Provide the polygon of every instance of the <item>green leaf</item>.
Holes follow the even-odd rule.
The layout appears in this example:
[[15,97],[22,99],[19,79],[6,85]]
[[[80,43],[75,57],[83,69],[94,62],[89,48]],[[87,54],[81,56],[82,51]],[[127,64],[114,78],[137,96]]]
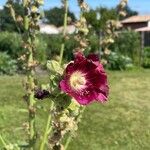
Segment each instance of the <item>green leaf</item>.
[[63,74],[63,70],[58,62],[54,60],[51,60],[47,62],[47,67],[50,71],[51,72],[55,74],[58,73],[59,74]]

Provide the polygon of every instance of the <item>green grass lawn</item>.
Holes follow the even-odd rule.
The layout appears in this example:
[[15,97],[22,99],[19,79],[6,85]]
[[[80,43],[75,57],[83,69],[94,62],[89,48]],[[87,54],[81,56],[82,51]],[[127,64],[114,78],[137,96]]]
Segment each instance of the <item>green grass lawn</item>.
[[[94,103],[88,106],[84,113],[82,122],[80,124],[78,132],[75,138],[74,138],[69,146],[68,150],[150,150],[150,70],[138,70],[140,71],[118,72],[108,72],[109,76],[110,88],[110,96],[109,101],[105,104]],[[0,132],[4,138],[13,143],[17,140],[17,142],[21,142],[25,140],[27,135],[23,129],[21,128],[23,123],[27,122],[27,113],[20,110],[26,107],[26,103],[22,99],[23,94],[22,81],[23,77],[19,76],[7,77],[9,76],[1,76],[0,79]],[[48,108],[47,104],[49,100],[38,102],[38,105],[43,107],[38,107],[38,115],[37,120],[38,124],[37,128],[40,134],[41,130],[41,127],[45,125],[45,121],[47,117],[47,112],[45,108]]]

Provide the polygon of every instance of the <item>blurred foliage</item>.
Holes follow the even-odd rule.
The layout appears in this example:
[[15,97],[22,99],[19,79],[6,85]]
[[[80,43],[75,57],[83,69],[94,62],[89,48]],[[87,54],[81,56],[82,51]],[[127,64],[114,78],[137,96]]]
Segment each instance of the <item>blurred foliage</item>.
[[142,66],[145,68],[150,68],[150,47],[145,47],[143,51],[143,55]]
[[[128,63],[130,67],[131,62],[136,65],[139,64],[140,56],[140,43],[139,34],[132,31],[124,31],[126,32],[121,32],[118,37],[119,38],[116,38],[114,43],[110,46],[110,50],[115,53],[112,53],[109,57],[108,55],[108,59],[109,65],[108,63],[107,68],[112,69],[125,69]],[[37,60],[42,64],[46,64],[47,59],[59,59],[58,55],[59,56],[61,44],[63,39],[61,35],[53,35],[39,34],[37,37],[35,42],[36,46],[36,51],[35,55]],[[0,37],[0,51],[2,52],[6,52],[10,55],[12,59],[17,59],[20,55],[24,53],[24,49],[22,48],[22,44],[20,35],[16,33],[1,32]],[[76,40],[75,42],[74,35],[69,35],[69,39],[66,41],[64,55],[64,61],[69,61],[73,59],[72,49],[73,51],[77,46],[78,44]],[[95,53],[99,54],[102,49],[99,45],[99,37],[95,34],[89,34],[88,37],[88,41],[89,45],[86,50],[87,55],[89,53]],[[145,53],[144,56],[144,62],[146,59],[147,53]],[[21,63],[19,61],[18,65],[20,69],[21,67]],[[146,62],[142,65],[145,66]],[[100,57],[103,58],[103,56]]]
[[124,9],[125,9],[126,13],[126,16],[121,18],[122,19],[123,19],[136,15],[138,15],[138,12],[134,10],[133,10],[128,6],[130,5],[126,5]]
[[91,25],[91,28],[94,32],[95,30],[97,34],[99,33],[100,29],[103,30],[104,30],[107,21],[113,19],[117,19],[117,14],[116,10],[112,8],[113,9],[109,9],[104,7],[99,7],[101,8],[94,9],[96,10],[92,9],[88,12],[84,13],[85,19],[86,17],[87,23],[90,27]]
[[[55,7],[49,10],[45,10],[44,13],[45,11],[45,22],[51,24],[52,24],[58,27],[62,26],[64,21],[63,22],[64,18],[64,8],[63,7],[59,8],[57,7]],[[68,12],[68,16],[71,20],[71,22],[74,22],[76,19],[74,13],[72,13],[69,9]]]
[[125,56],[116,52],[111,52],[111,53],[108,57],[108,63],[104,66],[107,68],[111,70],[121,70],[132,69],[133,67],[133,63],[131,58],[127,56]]
[[21,37],[20,35],[16,33],[2,32],[1,31],[0,38],[0,51],[5,52],[6,52],[13,58],[17,58],[19,56],[23,49],[22,50],[21,43]]
[[134,64],[139,65],[140,61],[139,63],[141,45],[140,44],[140,37],[139,33],[132,31],[128,30],[130,31],[122,31],[120,32],[118,37],[116,38],[114,43],[110,46],[110,48],[112,51],[119,52],[119,53],[129,57],[132,59]]
[[[104,7],[98,7],[100,8],[92,9],[88,12],[87,12],[84,14],[86,19],[89,26],[91,26],[91,30],[96,32],[98,34],[100,33],[100,29],[102,31],[105,29],[107,21],[110,20],[115,20],[119,19],[117,17],[118,16],[117,13],[117,9],[115,8],[111,8],[111,9]],[[137,12],[133,10],[128,6],[126,6],[125,9],[127,15],[124,17],[120,18],[120,19],[124,19],[131,16],[139,14]]]
[[16,73],[17,69],[17,64],[16,60],[13,60],[8,54],[4,52],[0,52],[0,75],[5,74],[10,75],[14,75],[12,74]]
[[[16,24],[11,16],[8,8],[6,7],[4,7],[4,8],[0,10],[0,30],[3,31],[10,31],[8,32],[12,31],[11,32],[13,31],[20,32],[20,30],[16,25]],[[12,0],[13,9],[14,7],[17,16],[23,16],[24,11],[22,6],[19,1],[20,0],[14,0],[13,2]]]
[[[24,48],[23,50],[21,37],[18,33],[10,32],[12,33],[6,32],[1,32],[0,37],[0,52],[7,52],[13,59],[17,59],[20,55],[24,53]],[[42,36],[38,36],[35,42],[35,43],[37,50],[35,54],[38,61],[42,62],[46,62],[47,58],[46,53],[47,48],[48,50],[47,45],[48,41],[45,41]]]

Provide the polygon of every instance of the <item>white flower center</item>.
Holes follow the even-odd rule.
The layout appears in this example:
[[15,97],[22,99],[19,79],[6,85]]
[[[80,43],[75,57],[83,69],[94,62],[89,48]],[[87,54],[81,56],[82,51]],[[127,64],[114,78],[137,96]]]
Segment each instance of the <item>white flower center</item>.
[[85,74],[81,73],[83,72],[78,71],[74,72],[71,76],[69,82],[70,80],[70,84],[71,88],[73,88],[75,90],[80,90],[84,88],[85,88],[86,81],[85,76]]

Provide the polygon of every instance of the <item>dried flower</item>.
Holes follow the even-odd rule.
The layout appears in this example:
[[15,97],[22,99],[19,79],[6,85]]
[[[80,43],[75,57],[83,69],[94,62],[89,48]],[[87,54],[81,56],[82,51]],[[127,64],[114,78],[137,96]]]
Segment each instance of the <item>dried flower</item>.
[[81,52],[77,52],[75,55],[75,59],[74,61],[67,65],[65,72],[64,79],[60,82],[60,86],[61,90],[65,92],[76,99],[79,104],[84,105],[88,104],[93,101],[95,100],[98,101],[103,102],[107,100],[108,94],[109,89],[107,81],[107,76],[104,70],[102,65],[99,61],[99,59],[97,55],[93,54],[90,55],[86,58]]
[[38,99],[43,99],[49,97],[50,94],[49,91],[40,89],[36,89],[38,90],[35,90],[35,94],[34,97]]

